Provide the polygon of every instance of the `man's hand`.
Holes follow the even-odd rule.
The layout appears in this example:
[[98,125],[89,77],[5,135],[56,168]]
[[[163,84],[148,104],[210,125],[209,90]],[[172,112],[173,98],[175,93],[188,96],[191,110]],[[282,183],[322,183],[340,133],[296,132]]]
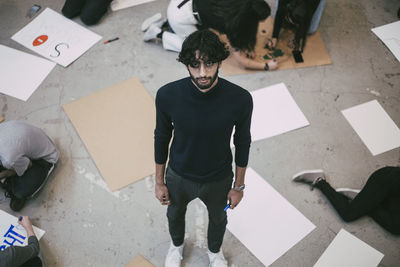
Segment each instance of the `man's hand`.
[[231,189],[228,194],[228,200],[230,203],[230,209],[234,209],[239,203],[243,197],[243,191],[241,192],[239,192],[233,189]]
[[161,184],[156,183],[155,188],[155,195],[158,200],[159,200],[162,205],[170,205],[170,201],[169,197],[168,190],[167,186],[164,184],[163,183]]
[[32,224],[28,216],[20,216],[23,218],[20,220],[18,220],[18,223],[23,226],[26,231],[28,236],[33,236],[35,235],[33,229]]

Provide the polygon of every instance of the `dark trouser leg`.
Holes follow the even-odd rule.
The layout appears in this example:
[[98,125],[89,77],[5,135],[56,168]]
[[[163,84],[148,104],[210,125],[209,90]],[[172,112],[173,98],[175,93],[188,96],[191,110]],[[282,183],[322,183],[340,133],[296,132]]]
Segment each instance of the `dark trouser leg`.
[[112,0],[87,0],[85,5],[83,7],[81,13],[81,21],[87,25],[93,25],[97,23],[106,12]]
[[23,267],[41,267],[43,266],[42,263],[41,259],[39,257],[35,257],[31,259],[26,262],[22,265],[20,266]]
[[369,216],[373,218],[376,222],[386,230],[391,233],[395,235],[400,235],[400,198],[396,198],[398,199],[391,199],[392,202],[395,202],[396,206],[391,207],[391,208],[385,205],[387,203],[385,203],[378,208],[369,213]]
[[207,239],[208,239],[208,247],[211,252],[215,253],[219,252],[223,241],[224,234],[226,229],[227,221],[227,215],[224,209],[227,203],[227,197],[228,193],[231,188],[232,184],[232,177],[229,177],[220,181],[207,183],[203,184],[201,188],[199,198],[204,202],[207,207],[209,220]]
[[360,192],[353,200],[349,202],[348,199],[341,194],[335,191],[326,181],[317,182],[316,187],[322,191],[345,222],[353,221],[361,217],[370,213],[380,207],[381,203],[388,197],[392,189],[392,182],[390,177],[391,167],[386,167],[376,171],[371,175],[363,189]]
[[7,183],[11,184],[9,188],[11,192],[16,198],[21,199],[25,199],[31,196],[42,184],[45,180],[52,165],[44,160],[40,159],[41,160],[32,160],[32,167],[28,168],[22,176],[15,176],[7,178]]
[[86,0],[66,0],[66,1],[62,9],[62,13],[65,17],[70,18],[72,18],[78,16],[81,12],[82,9],[86,2]]
[[386,170],[391,172],[387,174],[385,172],[385,177],[381,177],[377,178],[385,181],[384,183],[389,193],[386,199],[380,204],[379,208],[372,211],[369,215],[380,225],[385,229],[395,235],[400,235],[400,167],[395,168],[391,167]]
[[170,199],[170,205],[168,206],[167,213],[168,222],[170,235],[174,245],[178,246],[182,245],[184,241],[185,227],[185,218],[186,210],[188,203],[196,197],[195,194],[196,188],[193,188],[195,184],[191,182],[184,179],[168,168],[166,175],[166,183]]

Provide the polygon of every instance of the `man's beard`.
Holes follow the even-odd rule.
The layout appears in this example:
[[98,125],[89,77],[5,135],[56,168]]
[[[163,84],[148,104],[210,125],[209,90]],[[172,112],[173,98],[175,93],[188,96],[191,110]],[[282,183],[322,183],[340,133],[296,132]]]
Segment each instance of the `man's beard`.
[[[214,76],[210,77],[206,77],[196,78],[189,72],[191,79],[199,89],[204,90],[209,89],[214,83],[218,76],[218,70],[217,70]],[[209,82],[205,84],[203,83],[199,83],[200,78],[201,79],[208,79],[209,81]]]

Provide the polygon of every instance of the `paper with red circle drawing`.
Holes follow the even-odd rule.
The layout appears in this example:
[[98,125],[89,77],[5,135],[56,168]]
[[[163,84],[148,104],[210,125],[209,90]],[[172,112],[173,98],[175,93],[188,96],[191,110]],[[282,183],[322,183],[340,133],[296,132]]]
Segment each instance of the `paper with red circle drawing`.
[[12,36],[12,39],[42,56],[59,64],[65,67],[69,65],[81,56],[98,41],[103,37],[89,30],[56,12],[49,8],[47,8],[22,29]]

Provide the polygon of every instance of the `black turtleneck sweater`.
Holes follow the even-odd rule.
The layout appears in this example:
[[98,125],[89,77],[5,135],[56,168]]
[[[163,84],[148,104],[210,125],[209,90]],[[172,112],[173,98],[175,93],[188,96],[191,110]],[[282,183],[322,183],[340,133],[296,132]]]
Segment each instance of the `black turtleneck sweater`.
[[169,167],[184,178],[201,183],[222,179],[232,175],[232,153],[230,147],[230,141],[233,130],[235,128],[234,142],[235,148],[235,164],[240,167],[247,167],[248,157],[251,140],[250,131],[251,118],[253,106],[252,98],[248,91],[219,77],[217,83],[210,91],[203,93],[196,87],[189,77],[168,84],[160,88],[157,93],[156,100],[155,158],[155,162],[159,164],[165,164],[167,160],[169,143],[173,133],[173,140],[169,152]]

